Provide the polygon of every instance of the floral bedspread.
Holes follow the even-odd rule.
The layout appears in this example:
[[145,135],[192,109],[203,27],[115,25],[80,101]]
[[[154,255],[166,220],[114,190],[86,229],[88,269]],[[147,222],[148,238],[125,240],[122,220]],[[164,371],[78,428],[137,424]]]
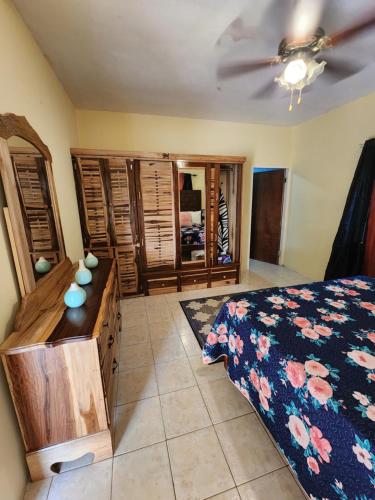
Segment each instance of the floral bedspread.
[[224,355],[228,355],[228,375],[244,396],[252,402],[294,470],[303,486],[312,499],[375,499],[375,278],[355,277],[286,288],[274,288],[237,295],[224,304],[216,319],[203,350],[203,361],[208,364]]

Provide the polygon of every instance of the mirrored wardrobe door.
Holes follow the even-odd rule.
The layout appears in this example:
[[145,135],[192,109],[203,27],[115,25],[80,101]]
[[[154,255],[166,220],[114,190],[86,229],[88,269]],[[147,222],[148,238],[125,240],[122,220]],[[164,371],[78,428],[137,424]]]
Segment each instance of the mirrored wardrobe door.
[[207,260],[207,251],[206,247],[207,237],[207,182],[206,165],[179,161],[177,164],[178,172],[179,226],[179,240],[181,260],[182,267],[205,267]]

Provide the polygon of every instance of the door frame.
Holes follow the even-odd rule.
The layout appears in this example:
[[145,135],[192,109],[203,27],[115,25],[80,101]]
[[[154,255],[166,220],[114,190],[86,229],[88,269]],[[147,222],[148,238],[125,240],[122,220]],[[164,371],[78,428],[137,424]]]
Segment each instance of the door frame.
[[282,207],[280,241],[278,265],[284,266],[286,242],[288,219],[289,205],[291,186],[291,168],[281,165],[276,166],[252,165],[251,168],[251,188],[249,208],[250,212],[249,223],[249,242],[248,246],[249,258],[249,268],[250,266],[250,256],[251,234],[252,213],[253,191],[254,170],[260,168],[268,170],[281,169],[285,171],[285,178],[283,196]]

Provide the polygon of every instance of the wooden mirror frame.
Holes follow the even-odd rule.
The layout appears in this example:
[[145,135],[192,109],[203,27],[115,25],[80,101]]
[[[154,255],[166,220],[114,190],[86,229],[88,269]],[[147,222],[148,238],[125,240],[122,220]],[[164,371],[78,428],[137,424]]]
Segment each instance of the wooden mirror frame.
[[18,194],[11,156],[7,140],[14,136],[21,138],[28,142],[38,150],[44,158],[49,189],[59,247],[60,261],[66,257],[62,230],[51,164],[52,160],[51,154],[48,148],[43,142],[24,116],[20,116],[10,113],[0,114],[0,172],[7,204],[6,219],[21,295],[22,296],[30,292],[35,288],[36,284],[26,233],[23,221],[22,210]]

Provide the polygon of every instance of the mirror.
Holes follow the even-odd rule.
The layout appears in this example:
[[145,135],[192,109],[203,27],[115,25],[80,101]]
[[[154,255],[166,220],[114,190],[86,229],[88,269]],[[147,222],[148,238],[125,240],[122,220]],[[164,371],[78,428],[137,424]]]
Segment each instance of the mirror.
[[10,114],[0,115],[0,160],[1,176],[5,197],[4,214],[14,259],[15,267],[20,287],[21,296],[33,290],[36,282],[53,268],[53,266],[65,258],[65,250],[52,173],[50,152],[27,122],[25,118]]
[[179,196],[180,247],[182,265],[194,265],[196,266],[205,265],[206,257],[206,229],[205,225],[206,203],[206,171],[205,167],[197,166],[188,166],[182,163],[178,168]]

